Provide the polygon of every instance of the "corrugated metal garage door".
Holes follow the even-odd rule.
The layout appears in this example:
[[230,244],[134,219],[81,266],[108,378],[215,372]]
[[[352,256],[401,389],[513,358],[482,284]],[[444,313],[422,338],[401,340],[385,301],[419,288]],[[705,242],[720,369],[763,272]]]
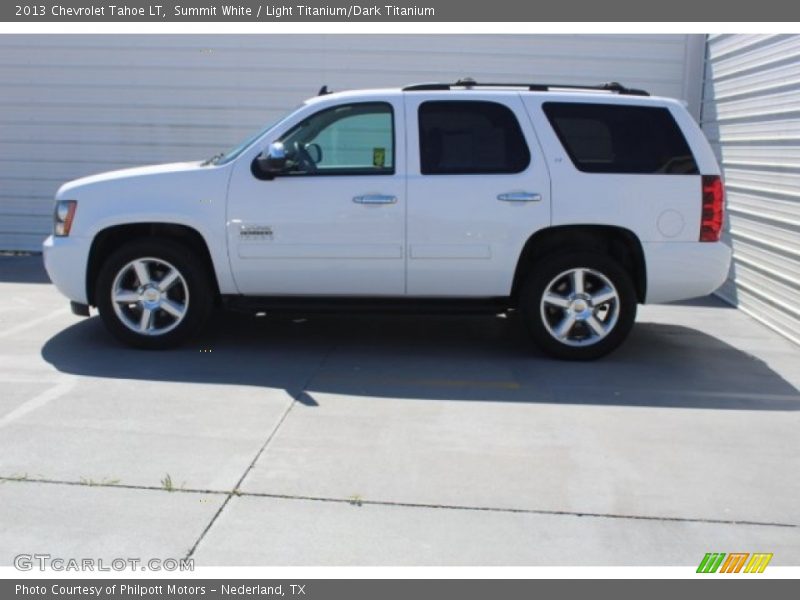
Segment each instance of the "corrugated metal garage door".
[[728,282],[720,291],[721,296],[800,344],[800,35],[722,35],[709,37],[702,117],[703,126],[724,167],[728,196],[728,238],[734,249],[734,262]]
[[89,174],[133,165],[203,158],[231,145],[316,92],[323,83],[335,89],[402,85],[411,82],[454,79],[468,75],[485,80],[532,80],[571,83],[591,83],[615,80],[661,94],[693,100],[699,109],[703,36],[661,35],[555,36],[383,36],[316,35],[168,36],[121,35],[117,36],[3,36],[0,42],[0,249],[37,250],[49,229],[53,193],[63,181]]

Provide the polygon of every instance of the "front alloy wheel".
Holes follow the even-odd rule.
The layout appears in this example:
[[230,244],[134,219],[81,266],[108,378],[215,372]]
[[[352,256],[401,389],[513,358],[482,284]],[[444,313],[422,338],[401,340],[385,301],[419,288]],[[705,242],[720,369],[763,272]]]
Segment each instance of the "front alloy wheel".
[[213,295],[209,274],[200,260],[187,247],[168,239],[148,238],[127,243],[112,254],[100,269],[95,290],[97,306],[104,324],[115,337],[128,344],[140,348],[159,349],[179,345],[199,330],[209,315],[213,304]]
[[190,297],[187,282],[176,267],[164,260],[152,257],[146,257],[130,261],[119,270],[112,285],[111,298],[113,308],[120,321],[132,331],[141,335],[155,336],[162,335],[176,328],[184,319],[188,311]]

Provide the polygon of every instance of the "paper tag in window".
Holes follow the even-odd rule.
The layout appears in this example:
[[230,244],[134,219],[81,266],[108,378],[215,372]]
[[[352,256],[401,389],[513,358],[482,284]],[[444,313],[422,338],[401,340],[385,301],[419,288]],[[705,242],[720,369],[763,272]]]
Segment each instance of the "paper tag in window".
[[373,166],[378,167],[385,167],[386,152],[385,148],[379,147],[375,147],[373,150]]

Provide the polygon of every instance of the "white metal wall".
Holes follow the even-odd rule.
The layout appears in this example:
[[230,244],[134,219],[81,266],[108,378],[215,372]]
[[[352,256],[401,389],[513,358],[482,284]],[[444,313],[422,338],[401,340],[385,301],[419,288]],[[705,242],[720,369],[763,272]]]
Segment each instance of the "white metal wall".
[[664,35],[545,36],[271,35],[212,36],[88,35],[0,35],[0,249],[37,250],[49,229],[53,193],[63,181],[89,174],[134,165],[204,158],[233,144],[328,84],[332,89],[387,86],[471,76],[479,80],[596,83],[613,80],[665,95],[684,98],[699,109],[704,36]]
[[719,292],[722,297],[800,344],[800,35],[720,35],[708,37],[702,124],[724,168],[728,199],[728,239],[734,250],[734,260],[728,281]]

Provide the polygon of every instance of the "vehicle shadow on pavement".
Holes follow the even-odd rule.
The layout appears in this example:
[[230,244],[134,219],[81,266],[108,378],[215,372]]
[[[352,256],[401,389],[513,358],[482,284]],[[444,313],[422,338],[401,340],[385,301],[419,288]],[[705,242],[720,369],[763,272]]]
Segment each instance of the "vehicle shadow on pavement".
[[44,268],[42,255],[38,254],[31,254],[29,255],[0,255],[0,283],[24,283],[49,284],[50,280]]
[[54,335],[42,348],[42,357],[60,371],[90,377],[237,385],[284,389],[303,404],[314,406],[323,394],[344,394],[353,396],[456,400],[751,410],[800,410],[800,392],[762,361],[703,332],[681,326],[638,322],[628,341],[612,355],[598,361],[582,363],[555,361],[535,351],[517,318],[479,317],[315,316],[304,319],[253,316],[225,313],[216,315],[211,326],[193,344],[171,351],[140,351],[121,346],[108,335],[97,317],[84,320]]

